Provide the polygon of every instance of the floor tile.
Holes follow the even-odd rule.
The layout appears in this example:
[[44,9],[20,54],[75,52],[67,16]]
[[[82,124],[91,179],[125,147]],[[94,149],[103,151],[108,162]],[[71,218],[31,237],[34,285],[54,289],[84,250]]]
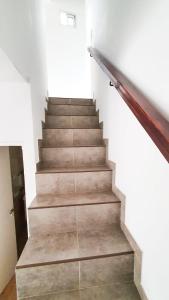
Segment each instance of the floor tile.
[[79,239],[79,252],[81,257],[85,257],[96,256],[114,254],[119,254],[117,253],[132,251],[132,250],[129,244],[119,226],[114,225],[111,230],[99,231],[81,231],[78,233]]
[[119,203],[116,203],[112,204],[105,204],[89,205],[81,206],[77,207],[77,217],[78,229],[79,231],[90,230],[103,230],[109,228],[111,229],[112,226],[120,222],[120,205]]
[[80,292],[78,291],[70,291],[70,292],[55,294],[53,294],[49,295],[49,294],[45,296],[34,297],[29,298],[25,298],[22,300],[80,300]]
[[29,238],[29,239],[23,252],[21,257],[18,262],[17,267],[21,267],[29,265],[34,265],[46,263],[54,262],[76,258],[78,257],[78,253],[77,234],[76,232],[69,232],[65,233],[62,233],[58,234],[39,237],[39,239],[35,238]]
[[110,191],[110,192],[89,193],[80,194],[76,194],[56,195],[49,194],[47,195],[37,195],[30,207],[31,208],[35,208],[57,206],[77,205],[81,205],[99,203],[119,202],[120,203],[119,199]]
[[30,234],[37,237],[39,236],[40,237],[44,235],[54,235],[57,233],[71,232],[75,232],[76,230],[76,211],[75,207],[71,206],[73,207],[63,207],[51,208],[39,209],[29,210],[29,212]]
[[87,289],[81,290],[80,292],[81,300],[141,300],[141,299],[134,285],[135,284],[117,284],[113,285],[99,287],[95,287]]
[[45,295],[48,294],[61,293],[67,291],[74,290],[78,290],[79,286],[79,267],[78,262],[72,262],[65,264],[56,264],[34,267],[30,268],[16,269],[16,278],[17,282],[18,292],[19,299]]
[[85,288],[93,286],[97,286],[104,285],[121,282],[131,282],[133,281],[134,259],[134,255],[132,254],[128,254],[124,255],[120,255],[111,257],[101,258],[89,260],[85,260],[80,262],[80,288]]

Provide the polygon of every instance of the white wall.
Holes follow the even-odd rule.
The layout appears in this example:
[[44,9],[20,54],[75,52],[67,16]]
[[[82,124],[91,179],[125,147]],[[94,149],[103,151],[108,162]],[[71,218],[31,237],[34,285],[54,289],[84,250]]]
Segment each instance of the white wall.
[[[46,18],[47,24],[46,28],[47,32],[47,59],[48,73],[49,95],[59,97],[90,97],[90,83],[89,60],[86,49],[85,13],[85,0],[48,0],[46,6]],[[77,24],[75,28],[64,26],[60,24],[60,14],[61,10],[75,14],[77,19]]]
[[[44,0],[4,0],[0,0],[0,47],[7,55],[23,78],[30,83],[31,95],[31,101],[33,120],[33,128],[35,151],[36,161],[38,161],[38,151],[37,142],[38,138],[41,138],[41,122],[44,118],[45,99],[47,92],[47,78],[46,65],[45,42],[44,25],[45,27]],[[3,110],[3,104],[1,103],[0,109]]]
[[[109,86],[109,80],[93,60],[92,62],[93,97],[97,99],[97,106],[100,110],[100,121],[104,121],[104,137],[109,139],[109,159],[117,163],[116,184],[126,196],[126,214],[125,223],[143,252],[142,277],[142,284],[149,300],[169,300],[168,284],[169,250],[169,220],[168,216],[169,206],[169,187],[168,183],[169,173],[168,164],[157,148],[116,91]],[[92,45],[97,48],[133,81],[167,117],[169,116],[168,95],[169,60],[168,56],[169,44],[166,32],[169,28],[168,15],[169,3],[165,1],[134,1],[130,0],[124,1],[93,0],[87,2],[88,20],[88,40],[90,40],[92,30]]]
[[15,267],[17,259],[16,237],[15,233],[15,229],[14,216],[9,216],[9,212],[13,206],[13,197],[12,192],[11,173],[10,168],[9,151],[9,147],[0,147],[0,263],[0,294],[1,294],[6,285],[14,274]]
[[36,187],[35,186],[35,173],[36,169],[35,160],[34,137],[33,132],[33,119],[32,114],[31,91],[30,84],[27,83],[19,74],[3,51],[0,48],[0,92],[1,98],[0,121],[0,146],[22,146],[23,150],[24,169],[25,175],[25,179],[26,195],[27,207],[31,203],[35,194]]

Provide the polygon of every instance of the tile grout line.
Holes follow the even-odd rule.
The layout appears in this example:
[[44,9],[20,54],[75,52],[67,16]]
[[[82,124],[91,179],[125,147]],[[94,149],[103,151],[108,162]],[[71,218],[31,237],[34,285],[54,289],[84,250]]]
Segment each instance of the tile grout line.
[[[79,235],[78,220],[78,211],[77,213],[78,207],[75,208],[76,214],[76,222],[77,236],[77,240],[78,252],[78,256],[80,251],[79,242]],[[80,261],[78,261],[79,273],[79,294],[80,292]]]
[[71,125],[71,130],[73,128],[72,117],[71,115],[70,118],[71,123],[70,121]]

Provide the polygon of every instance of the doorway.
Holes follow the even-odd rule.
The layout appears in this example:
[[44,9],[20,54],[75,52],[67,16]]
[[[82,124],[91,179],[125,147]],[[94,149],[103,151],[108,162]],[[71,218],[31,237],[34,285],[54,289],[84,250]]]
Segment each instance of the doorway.
[[12,188],[13,200],[13,206],[11,209],[10,214],[14,214],[15,226],[16,235],[17,253],[19,259],[28,238],[27,221],[26,205],[25,196],[25,189],[24,170],[23,157],[22,148],[19,146],[12,146],[10,147],[9,148],[10,166],[11,172]]
[[[18,146],[1,146],[0,149],[0,299],[8,299],[14,300],[16,295],[15,286],[15,280],[14,276],[15,272],[15,268],[18,258],[19,258],[28,238],[27,221],[26,207],[25,200],[25,192],[24,169],[23,159],[22,148]],[[10,298],[9,294],[9,289],[12,294]],[[11,286],[15,288],[11,289]]]

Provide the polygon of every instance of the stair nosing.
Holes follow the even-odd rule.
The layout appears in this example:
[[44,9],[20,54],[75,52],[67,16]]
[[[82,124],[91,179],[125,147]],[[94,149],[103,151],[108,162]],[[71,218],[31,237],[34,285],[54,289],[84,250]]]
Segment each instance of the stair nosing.
[[56,130],[54,129],[65,130],[70,130],[68,129],[73,130],[104,130],[101,128],[43,128],[43,130],[48,130],[52,129]]
[[[98,119],[98,115],[97,114],[95,115],[74,115],[76,116],[72,115],[70,116],[78,117],[82,117],[84,116],[87,117],[85,116],[90,117],[97,117]],[[47,112],[49,111],[46,111],[47,115],[52,116],[50,115],[54,115]],[[58,115],[58,116],[62,117],[62,115]],[[64,116],[65,116],[64,114],[63,117]],[[70,115],[68,115],[68,116],[69,116]],[[67,115],[66,115],[66,116],[67,116]]]
[[45,129],[78,129],[76,130],[83,129],[102,129],[99,127],[92,127],[94,128],[82,127],[83,128],[79,127],[53,127],[49,128],[47,127],[42,128]]
[[63,106],[64,104],[64,106],[68,105],[66,106],[84,106],[82,107],[86,106],[84,107],[93,106],[94,106],[95,108],[96,104],[78,104],[66,103],[68,104],[64,103],[63,104],[59,103],[51,103],[49,100],[48,104],[51,105],[55,105],[60,106],[58,105]]
[[62,115],[58,114],[60,115],[54,114],[53,114],[46,112],[46,115],[49,116],[56,116],[54,117],[63,116],[63,117],[70,116],[74,117],[78,116],[82,116],[86,117],[93,116],[97,116],[97,114],[85,115],[71,115],[73,114]]
[[76,169],[74,170],[68,170],[70,169],[66,170],[67,169],[61,170],[55,170],[55,168],[51,169],[53,168],[48,168],[45,172],[45,169],[38,170],[36,173],[36,175],[41,174],[55,174],[62,173],[60,174],[67,173],[86,173],[84,172],[88,173],[91,172],[89,173],[94,172],[112,172],[112,168],[111,170],[108,166],[107,168],[103,169],[89,170],[91,169],[81,170]]
[[16,269],[22,269],[34,267],[50,265],[55,264],[67,263],[72,262],[76,262],[88,260],[104,258],[110,257],[121,256],[125,255],[134,254],[134,251],[132,250],[128,251],[122,251],[122,252],[99,255],[87,256],[74,258],[64,259],[59,260],[55,260],[47,262],[35,263],[22,265],[18,266],[16,264]]
[[43,148],[47,149],[45,148],[50,149],[51,147],[51,149],[55,148],[53,149],[57,148],[55,149],[59,148],[57,149],[73,148],[106,148],[106,145],[102,144],[100,145],[95,145],[89,146],[91,145],[84,146],[74,145],[76,146],[72,145],[74,146],[67,145],[69,146],[49,146],[51,145],[47,146],[43,146],[43,145],[38,148],[42,149]]
[[99,205],[108,204],[114,204],[121,203],[120,200],[116,200],[118,201],[114,201],[98,202],[85,203],[72,204],[74,203],[68,204],[63,204],[46,206],[37,206],[31,207],[31,206],[27,209],[30,210],[44,209],[51,208],[67,207],[82,206],[86,206],[90,205],[90,206],[94,205],[98,205],[101,204]]
[[78,97],[80,98],[76,97],[56,97],[52,96],[47,98],[50,100],[51,99],[58,99],[73,100],[92,100],[93,102],[93,98],[84,98]]
[[46,145],[38,147],[41,148],[41,147],[44,148],[71,148],[80,147],[78,148],[83,147],[85,147],[83,148],[88,147],[98,147],[96,146],[101,147],[105,147],[107,146],[103,144],[99,144],[97,145],[65,145],[61,146],[57,145]]

